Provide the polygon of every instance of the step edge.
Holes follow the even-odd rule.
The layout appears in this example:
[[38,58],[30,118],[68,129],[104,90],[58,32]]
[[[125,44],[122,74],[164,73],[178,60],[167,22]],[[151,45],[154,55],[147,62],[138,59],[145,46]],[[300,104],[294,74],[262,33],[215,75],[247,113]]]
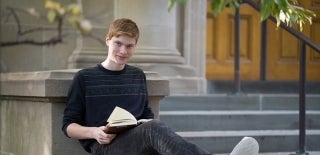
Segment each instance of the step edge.
[[[265,115],[276,114],[281,115],[279,114],[286,115],[299,114],[299,111],[297,110],[260,110],[262,111],[256,110],[179,110],[169,111],[165,110],[167,111],[161,111],[159,112],[160,116],[181,115]],[[308,115],[318,115],[320,114],[320,110],[307,110],[306,113]]]
[[[203,97],[260,97],[264,96],[269,97],[299,97],[299,94],[297,93],[294,94],[290,93],[255,93],[246,93],[242,95],[236,95],[225,93],[218,93],[214,94],[187,94],[189,95],[181,94],[175,94],[167,96],[166,98],[186,98]],[[320,94],[306,94],[306,97],[320,97]]]
[[[197,137],[226,137],[245,136],[290,136],[298,136],[299,134],[299,130],[240,130],[242,131],[236,130],[220,131],[214,130],[216,131],[210,130],[206,130],[208,131],[177,131],[176,133],[181,136],[184,137],[188,138]],[[306,130],[306,135],[319,135],[320,137],[320,130],[314,129],[310,129],[312,130]]]

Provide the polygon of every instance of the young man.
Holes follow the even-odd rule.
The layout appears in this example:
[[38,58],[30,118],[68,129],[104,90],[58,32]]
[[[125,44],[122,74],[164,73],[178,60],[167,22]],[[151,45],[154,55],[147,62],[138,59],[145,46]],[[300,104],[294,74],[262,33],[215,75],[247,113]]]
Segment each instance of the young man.
[[[111,23],[109,30],[106,36],[106,44],[108,47],[108,53],[107,57],[102,63],[97,66],[80,70],[75,76],[72,84],[68,93],[67,104],[64,113],[62,129],[67,137],[78,139],[85,150],[93,155],[143,155],[152,154],[175,155],[194,155],[211,154],[197,146],[188,142],[176,134],[163,124],[157,120],[152,120],[154,115],[148,105],[148,96],[145,75],[141,69],[126,64],[133,54],[139,37],[139,30],[135,22],[129,19],[117,19]],[[106,121],[116,105],[130,112],[138,119],[147,119],[151,120],[117,135],[115,134],[107,134],[108,126],[106,126]],[[234,150],[246,151],[242,147],[244,146],[250,149],[255,148],[254,152],[258,153],[256,140],[250,138],[245,138]]]

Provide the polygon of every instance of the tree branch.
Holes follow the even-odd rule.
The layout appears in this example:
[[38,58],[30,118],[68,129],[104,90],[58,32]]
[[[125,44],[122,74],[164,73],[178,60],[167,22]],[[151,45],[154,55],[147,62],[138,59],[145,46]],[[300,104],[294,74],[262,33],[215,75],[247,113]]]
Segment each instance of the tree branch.
[[17,38],[21,33],[21,27],[20,20],[17,14],[14,9],[15,8],[9,7],[6,8],[9,10],[9,15],[8,15],[9,17],[11,13],[12,14],[14,18],[15,22],[16,20],[16,25],[18,30],[17,33]]
[[38,28],[34,28],[26,30],[21,32],[20,36],[27,35],[27,34],[39,31],[54,31],[57,29],[53,28],[48,28],[36,27]]
[[[17,28],[16,37],[15,41],[0,41],[0,46],[2,47],[6,47],[20,45],[36,45],[40,46],[47,45],[55,45],[63,42],[63,38],[69,36],[70,34],[71,33],[64,34],[62,33],[63,29],[64,19],[66,18],[66,14],[57,14],[56,13],[55,18],[52,22],[56,23],[57,24],[55,28],[51,27],[52,28],[48,28],[38,27],[25,30],[22,30],[21,22],[19,16],[18,17],[18,12],[26,13],[31,14],[27,11],[19,8],[10,7],[7,7],[8,13],[7,15],[6,13],[6,22],[8,22],[10,18],[11,14],[13,16],[15,23],[15,24]],[[35,32],[39,32],[39,31],[43,32],[44,31],[56,31],[57,35],[47,40],[37,41],[29,38],[23,39],[22,38],[22,37]],[[93,35],[93,34],[90,33],[85,35],[99,42],[102,46],[106,44],[105,43],[104,40],[100,39],[100,38]]]
[[28,39],[19,41],[13,41],[5,42],[1,42],[1,46],[5,47],[6,46],[12,46],[25,44],[36,45],[42,46],[43,45],[54,45],[58,43],[62,43],[62,39],[60,38],[54,38],[50,39],[46,41],[36,41]]

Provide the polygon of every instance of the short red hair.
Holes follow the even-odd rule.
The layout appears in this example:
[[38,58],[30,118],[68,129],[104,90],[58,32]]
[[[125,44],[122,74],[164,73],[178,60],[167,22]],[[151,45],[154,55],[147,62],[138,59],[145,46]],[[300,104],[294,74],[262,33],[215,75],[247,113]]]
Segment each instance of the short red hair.
[[136,23],[133,21],[129,19],[125,18],[120,18],[122,19],[117,19],[112,22],[109,27],[109,30],[106,36],[107,39],[111,39],[113,37],[118,37],[122,35],[125,35],[132,38],[135,38],[136,42],[136,44],[139,38],[139,29]]

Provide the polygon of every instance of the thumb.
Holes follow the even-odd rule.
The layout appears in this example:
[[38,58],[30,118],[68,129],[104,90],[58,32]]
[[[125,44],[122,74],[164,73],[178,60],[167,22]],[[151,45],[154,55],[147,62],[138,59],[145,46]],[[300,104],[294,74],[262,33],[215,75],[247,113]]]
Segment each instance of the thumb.
[[100,126],[99,128],[103,131],[105,132],[107,129],[107,127],[105,126]]

